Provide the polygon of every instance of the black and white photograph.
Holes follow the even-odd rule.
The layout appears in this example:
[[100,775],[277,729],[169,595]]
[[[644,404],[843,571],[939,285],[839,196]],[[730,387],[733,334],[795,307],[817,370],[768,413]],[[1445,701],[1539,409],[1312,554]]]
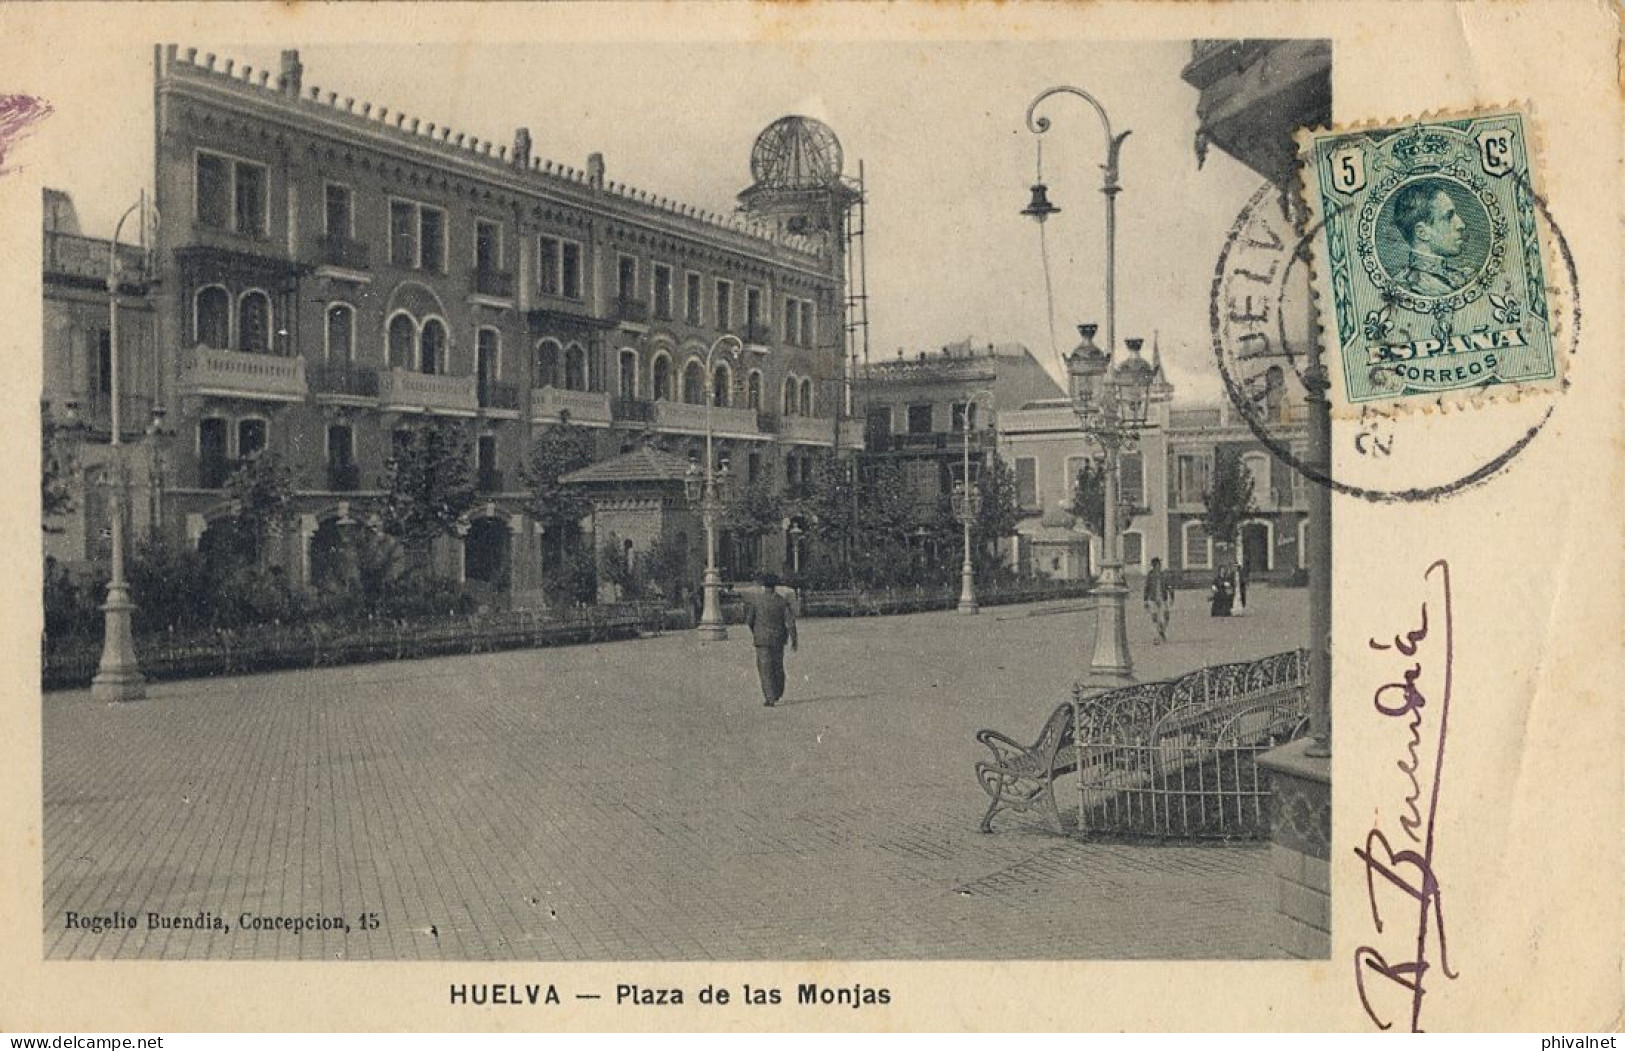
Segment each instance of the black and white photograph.
[[[436,1012],[526,1003],[529,1028],[660,1025],[629,1010],[682,1005],[689,1026],[1143,1026],[1170,975],[1205,999],[1252,990],[1204,1024],[1424,1029],[1487,1001],[1490,920],[1557,783],[1538,777],[1564,739],[1592,749],[1619,735],[1559,660],[1586,589],[1617,579],[1618,531],[1591,539],[1606,568],[1575,592],[1577,533],[1607,508],[1579,508],[1584,462],[1619,475],[1604,389],[1618,367],[1582,353],[1613,332],[1596,230],[1578,230],[1566,110],[1525,106],[1535,184],[1517,250],[1540,262],[1568,381],[1561,390],[1479,392],[1465,408],[1339,405],[1341,294],[1323,262],[1343,215],[1306,202],[1299,150],[1310,132],[1450,116],[1525,96],[1418,101],[1371,78],[1381,47],[1334,18],[1048,11],[1023,33],[980,11],[933,11],[907,32],[881,6],[845,12],[807,8],[653,8],[641,30],[578,8],[459,9],[377,8],[424,19],[360,36],[355,12],[284,11],[236,33],[225,18],[146,17],[0,97],[0,181],[28,178],[38,315],[22,315],[17,470],[32,473],[36,398],[40,505],[12,569],[21,615],[23,745],[39,772],[19,785],[39,881],[26,898],[29,966],[159,976],[167,965],[339,965],[279,972],[302,985],[355,980],[362,964],[442,964],[432,981],[390,990]],[[1136,993],[1085,1017],[1024,999],[1083,975],[1115,984],[1132,962]],[[1327,989],[1299,1019],[1258,1015],[1274,990]],[[1603,845],[1565,834],[1543,865],[1578,872]],[[1597,793],[1599,821],[1618,816],[1618,791]]]

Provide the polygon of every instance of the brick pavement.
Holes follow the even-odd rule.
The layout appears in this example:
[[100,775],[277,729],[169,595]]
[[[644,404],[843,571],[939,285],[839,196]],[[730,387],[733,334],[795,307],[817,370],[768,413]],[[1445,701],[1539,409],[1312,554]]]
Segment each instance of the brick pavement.
[[[1253,958],[1267,956],[1272,893],[1266,847],[1100,844],[1050,836],[1034,815],[1001,814],[993,836],[976,831],[987,800],[971,774],[983,725],[1030,737],[1089,658],[1094,614],[1068,603],[879,619],[805,621],[782,707],[762,708],[747,638],[703,645],[687,634],[597,645],[155,685],[144,702],[104,707],[82,692],[45,696],[45,951],[50,958],[515,959]],[[1294,644],[1307,611],[1303,591],[1261,591],[1250,617],[1214,622],[1188,600],[1176,614],[1170,646],[1151,647],[1146,617],[1131,607],[1131,640],[1142,679],[1167,676],[1207,662],[1262,655]],[[334,915],[350,923],[349,933],[237,930],[242,912],[273,916]],[[220,915],[225,931],[146,930],[146,912]],[[137,916],[137,930],[67,929],[66,911]],[[378,915],[376,930],[359,929],[365,912]]]

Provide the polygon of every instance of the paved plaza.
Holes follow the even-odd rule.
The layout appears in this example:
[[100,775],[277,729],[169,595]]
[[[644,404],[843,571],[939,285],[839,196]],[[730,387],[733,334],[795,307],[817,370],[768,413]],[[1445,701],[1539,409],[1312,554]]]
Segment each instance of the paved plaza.
[[[1150,845],[1090,842],[1052,835],[1037,815],[1001,814],[991,836],[976,830],[988,800],[972,775],[982,726],[1029,740],[1089,659],[1095,614],[1082,602],[873,618],[804,620],[781,707],[763,708],[747,633],[704,645],[687,632],[626,642],[152,685],[145,701],[108,707],[77,691],[44,697],[44,947],[49,958],[580,960],[987,958],[1258,958],[1272,955],[1268,919],[1274,907],[1267,845]],[[1297,645],[1308,613],[1305,591],[1259,588],[1248,617],[1210,620],[1197,592],[1181,592],[1168,646],[1151,646],[1148,617],[1133,603],[1129,635],[1141,679],[1166,677],[1205,663],[1261,656]],[[349,931],[242,930],[239,915],[340,918]],[[148,929],[147,913],[221,920],[226,929]],[[133,917],[135,929],[68,927],[69,914]]]

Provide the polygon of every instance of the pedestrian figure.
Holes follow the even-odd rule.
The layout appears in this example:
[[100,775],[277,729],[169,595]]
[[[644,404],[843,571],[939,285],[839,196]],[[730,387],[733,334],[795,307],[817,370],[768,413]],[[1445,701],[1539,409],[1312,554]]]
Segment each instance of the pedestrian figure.
[[1234,596],[1233,584],[1228,568],[1222,567],[1216,573],[1212,581],[1210,615],[1214,617],[1231,616]]
[[1248,588],[1250,577],[1250,564],[1243,559],[1238,569],[1238,598],[1241,608],[1246,609],[1248,602]]
[[795,612],[790,602],[775,590],[779,583],[777,576],[769,571],[761,577],[763,593],[747,607],[746,622],[752,633],[756,654],[758,671],[766,706],[771,707],[783,696],[785,684],[784,649],[787,642],[792,649],[798,648]]
[[1167,642],[1167,628],[1169,623],[1174,596],[1174,592],[1171,582],[1162,568],[1160,557],[1151,559],[1151,567],[1146,579],[1144,594],[1144,602],[1151,615],[1157,633],[1156,644]]

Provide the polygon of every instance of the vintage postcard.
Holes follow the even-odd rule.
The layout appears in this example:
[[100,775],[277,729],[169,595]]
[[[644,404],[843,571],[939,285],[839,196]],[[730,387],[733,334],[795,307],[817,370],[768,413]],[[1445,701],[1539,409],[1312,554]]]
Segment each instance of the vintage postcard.
[[0,843],[0,1030],[28,1032],[252,1030],[1613,1030],[1620,1022],[1621,620],[1621,114],[1618,12],[1578,1],[1560,9],[1508,4],[9,5],[0,14],[0,228],[11,445]]

